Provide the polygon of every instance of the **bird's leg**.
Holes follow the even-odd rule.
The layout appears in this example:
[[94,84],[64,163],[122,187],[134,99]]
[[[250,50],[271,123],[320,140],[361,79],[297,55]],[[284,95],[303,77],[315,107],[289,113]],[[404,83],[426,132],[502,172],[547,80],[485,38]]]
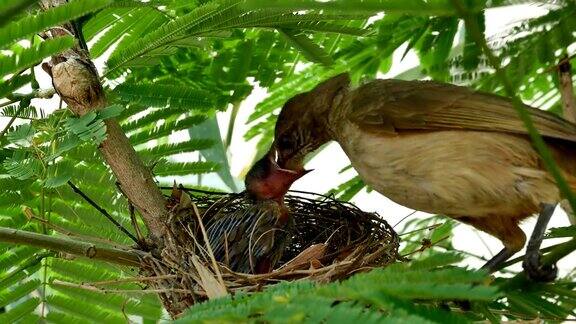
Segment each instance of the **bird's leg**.
[[547,226],[555,208],[555,205],[549,204],[542,204],[542,208],[526,249],[525,257],[523,263],[523,267],[528,277],[533,280],[545,282],[552,281],[557,277],[557,269],[555,264],[549,265],[542,265],[540,261],[540,248]]
[[500,270],[502,267],[503,263],[516,253],[521,250],[525,243],[526,237],[524,233],[518,225],[517,219],[499,215],[493,215],[489,217],[462,217],[456,218],[460,221],[466,223],[495,237],[501,240],[505,248],[489,260],[482,268],[483,269],[491,273]]
[[493,257],[482,266],[481,269],[485,269],[486,270],[490,273],[496,272],[496,271],[500,270],[502,264],[507,260],[513,255],[515,254],[515,251],[511,251],[508,247],[504,247],[498,254]]

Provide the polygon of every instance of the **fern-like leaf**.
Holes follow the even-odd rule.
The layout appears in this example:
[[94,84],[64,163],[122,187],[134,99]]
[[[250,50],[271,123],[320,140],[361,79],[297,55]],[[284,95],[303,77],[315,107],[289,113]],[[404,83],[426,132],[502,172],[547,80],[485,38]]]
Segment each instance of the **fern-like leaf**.
[[43,60],[45,58],[61,52],[73,46],[74,42],[74,38],[70,36],[66,36],[48,40],[42,42],[37,46],[25,49],[18,53],[16,53],[11,56],[0,56],[0,76],[6,75],[10,73],[13,73],[36,64]]
[[36,15],[30,15],[23,18],[17,22],[11,23],[0,30],[0,48],[12,42],[45,30],[49,28],[72,20],[104,7],[110,3],[110,0],[77,0],[40,13]]

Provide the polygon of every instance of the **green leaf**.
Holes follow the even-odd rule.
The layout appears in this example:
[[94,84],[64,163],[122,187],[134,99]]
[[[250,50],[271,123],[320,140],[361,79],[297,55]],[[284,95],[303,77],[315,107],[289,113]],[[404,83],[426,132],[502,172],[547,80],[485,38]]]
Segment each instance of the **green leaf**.
[[7,133],[7,137],[9,141],[13,144],[20,146],[26,147],[30,146],[33,138],[36,132],[35,128],[29,122],[28,124],[24,124],[17,126],[11,131]]
[[571,225],[573,226],[570,226],[554,228],[549,229],[549,233],[545,236],[548,238],[552,238],[571,237],[576,237],[576,225]]
[[359,176],[355,176],[355,177],[343,183],[336,188],[332,189],[327,193],[328,195],[332,194],[336,196],[338,200],[348,201],[352,199],[356,195],[363,189],[366,187],[362,180]]
[[[480,58],[482,54],[482,50],[476,43],[471,35],[469,31],[466,31],[463,52],[463,56],[462,60],[464,69],[469,71],[477,68],[480,62]],[[485,17],[484,12],[480,12],[472,19],[476,19],[481,29],[482,34],[484,34],[485,28]]]
[[123,105],[116,104],[107,107],[98,111],[98,117],[102,120],[113,118],[120,116],[124,109]]
[[16,41],[45,30],[51,27],[57,26],[90,13],[106,6],[110,3],[110,0],[76,0],[46,11],[41,12],[35,15],[28,15],[16,22],[11,23],[0,29],[0,48],[12,42]]
[[[261,7],[284,9],[289,9],[294,11],[315,9],[322,10],[337,10],[343,12],[366,13],[376,14],[383,11],[387,13],[434,16],[445,15],[451,16],[458,14],[450,0],[430,0],[426,1],[418,0],[363,0],[359,3],[354,1],[342,0],[314,1],[316,0],[292,0],[288,1],[282,0],[250,0],[245,3],[244,7],[248,9],[255,9]],[[477,11],[484,8],[484,1],[474,1],[468,10]]]
[[125,83],[115,88],[115,93],[122,99],[129,102],[152,107],[182,107],[191,110],[207,110],[214,107],[215,103],[215,99],[213,94],[205,90],[193,87],[180,85],[158,84],[131,84]]
[[15,72],[31,66],[37,64],[45,58],[59,53],[73,46],[74,44],[74,38],[70,36],[65,36],[54,39],[50,39],[42,42],[39,45],[24,49],[20,53],[15,53],[11,56],[0,56],[0,76]]
[[47,173],[46,178],[43,185],[47,188],[55,188],[64,185],[72,178],[72,174],[73,166],[71,163],[63,162],[59,162],[51,165],[47,168]]
[[[160,145],[147,149],[139,150],[138,152],[143,155],[150,155],[156,158],[167,157],[171,155],[196,151],[200,150],[204,150],[213,146],[214,146],[215,142],[211,139],[207,139],[198,138],[194,139],[190,139],[190,140],[174,144],[164,144]],[[209,134],[203,133],[202,135],[205,136]]]
[[307,37],[303,33],[288,29],[281,28],[283,29],[279,29],[280,33],[310,61],[320,63],[329,66],[333,64],[333,61],[329,54]]
[[106,30],[91,47],[90,50],[92,57],[97,58],[103,54],[120,39],[124,37],[130,32],[131,28],[143,19],[148,19],[148,17],[142,17],[142,10],[139,8],[135,8],[126,12],[125,12],[118,16],[119,18],[115,22],[112,27]]
[[203,116],[191,116],[180,120],[176,120],[168,121],[158,127],[154,128],[150,130],[143,130],[134,134],[130,135],[130,140],[133,145],[137,145],[145,143],[151,140],[158,139],[169,135],[176,131],[188,129],[190,127],[197,125],[207,119]]
[[37,0],[0,0],[0,27],[10,22],[12,18],[20,13],[29,7],[37,2]]
[[28,83],[32,80],[31,75],[18,75],[20,76],[15,76],[7,81],[5,82],[0,82],[0,98],[3,98],[12,93],[16,90],[22,87]]
[[188,131],[190,138],[207,137],[212,141],[213,145],[209,148],[203,149],[200,153],[206,160],[219,162],[220,166],[217,172],[222,181],[234,192],[238,191],[238,187],[233,176],[231,174],[230,169],[230,165],[228,161],[228,157],[223,143],[219,125],[216,118],[214,117],[208,119],[204,122],[188,129]]
[[158,163],[155,167],[153,171],[156,176],[175,176],[180,175],[201,174],[214,172],[219,169],[219,165],[214,162],[188,162],[184,163],[163,161]]
[[81,140],[86,141],[92,141],[97,145],[104,141],[106,137],[106,127],[104,123],[101,119],[97,118],[97,113],[93,111],[77,118],[68,118],[65,122],[65,127],[74,134],[78,136]]
[[84,142],[76,135],[72,133],[67,134],[59,137],[54,140],[51,153],[50,153],[44,157],[44,161],[49,162],[63,155],[63,153],[67,152],[75,148]]
[[35,309],[40,303],[40,298],[31,298],[17,305],[13,308],[4,313],[0,313],[0,323],[14,323],[23,317],[32,313]]
[[9,304],[19,300],[24,297],[25,297],[34,290],[40,286],[41,281],[36,279],[22,283],[20,283],[15,287],[0,292],[0,307],[4,307]]
[[29,179],[40,176],[42,172],[42,163],[38,160],[34,158],[19,159],[13,158],[7,158],[3,163],[4,167],[10,176],[20,180],[24,180]]

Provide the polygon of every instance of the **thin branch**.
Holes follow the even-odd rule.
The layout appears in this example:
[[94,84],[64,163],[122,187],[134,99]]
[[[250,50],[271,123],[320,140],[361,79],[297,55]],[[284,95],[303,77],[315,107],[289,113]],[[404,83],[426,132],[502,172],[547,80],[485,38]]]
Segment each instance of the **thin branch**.
[[110,221],[122,232],[125,234],[136,243],[140,245],[140,241],[125,228],[109,214],[106,210],[101,207],[95,202],[85,194],[76,186],[70,181],[67,181],[68,185],[72,188],[73,191],[79,195],[93,207],[106,217]]
[[54,280],[50,285],[59,286],[77,288],[82,289],[104,293],[139,293],[137,294],[155,293],[174,292],[181,293],[193,293],[191,290],[185,289],[170,288],[166,289],[121,289],[104,289],[84,284],[76,284],[59,280]]
[[179,277],[176,275],[161,275],[159,276],[142,277],[126,278],[95,282],[84,283],[84,284],[88,284],[92,286],[112,285],[116,284],[129,283],[139,282],[154,281],[160,280],[173,279]]
[[437,223],[435,224],[421,228],[416,229],[411,231],[399,234],[398,236],[403,236],[426,230],[431,230],[439,227],[445,224],[446,223]]
[[434,242],[430,242],[424,243],[418,249],[400,256],[403,258],[405,258],[411,255],[416,253],[423,252],[428,249],[429,249],[446,240],[451,236],[447,235]]
[[28,245],[48,249],[53,251],[66,253],[77,256],[100,260],[123,265],[132,266],[140,266],[140,260],[146,256],[144,252],[132,249],[121,249],[99,246],[90,243],[79,241],[75,241],[65,238],[8,228],[4,227],[0,227],[0,242]]
[[576,102],[574,96],[573,86],[572,79],[571,66],[570,61],[565,58],[561,62],[558,67],[559,78],[560,82],[559,88],[562,100],[563,111],[563,115],[568,121],[572,122],[576,122]]
[[[559,83],[559,92],[560,92],[563,110],[563,116],[569,121],[575,123],[576,121],[576,100],[574,94],[571,69],[570,59],[566,56],[558,63]],[[567,210],[567,215],[569,220],[572,225],[576,225],[576,215],[574,215],[575,210]]]

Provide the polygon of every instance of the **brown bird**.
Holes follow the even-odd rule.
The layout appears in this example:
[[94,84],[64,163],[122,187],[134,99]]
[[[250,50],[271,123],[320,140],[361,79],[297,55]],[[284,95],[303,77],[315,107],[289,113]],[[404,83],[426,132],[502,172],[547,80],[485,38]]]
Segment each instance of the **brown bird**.
[[[562,198],[552,177],[545,169],[510,99],[448,84],[426,81],[374,80],[355,89],[350,88],[348,74],[341,74],[323,83],[309,92],[298,95],[288,101],[280,112],[276,126],[274,147],[276,148],[280,167],[303,173],[303,161],[305,156],[330,140],[338,142],[365,183],[388,198],[409,208],[435,214],[443,214],[490,234],[502,241],[504,249],[483,266],[490,271],[498,270],[501,264],[524,246],[526,237],[518,225],[520,221],[536,213],[541,214],[528,245],[523,267],[530,278],[545,281],[554,279],[557,271],[555,266],[543,267],[539,260],[539,249],[546,226],[556,205]],[[548,112],[525,106],[572,188],[576,190],[576,126]]]
[[207,234],[216,259],[226,264],[234,271],[246,273],[267,273],[273,270],[291,239],[294,229],[294,220],[283,202],[283,198],[293,181],[299,178],[300,174],[292,171],[281,169],[274,161],[274,157],[268,154],[253,166],[246,177],[247,194],[252,203],[246,208],[239,208],[231,213],[220,213],[210,219],[206,225]]

